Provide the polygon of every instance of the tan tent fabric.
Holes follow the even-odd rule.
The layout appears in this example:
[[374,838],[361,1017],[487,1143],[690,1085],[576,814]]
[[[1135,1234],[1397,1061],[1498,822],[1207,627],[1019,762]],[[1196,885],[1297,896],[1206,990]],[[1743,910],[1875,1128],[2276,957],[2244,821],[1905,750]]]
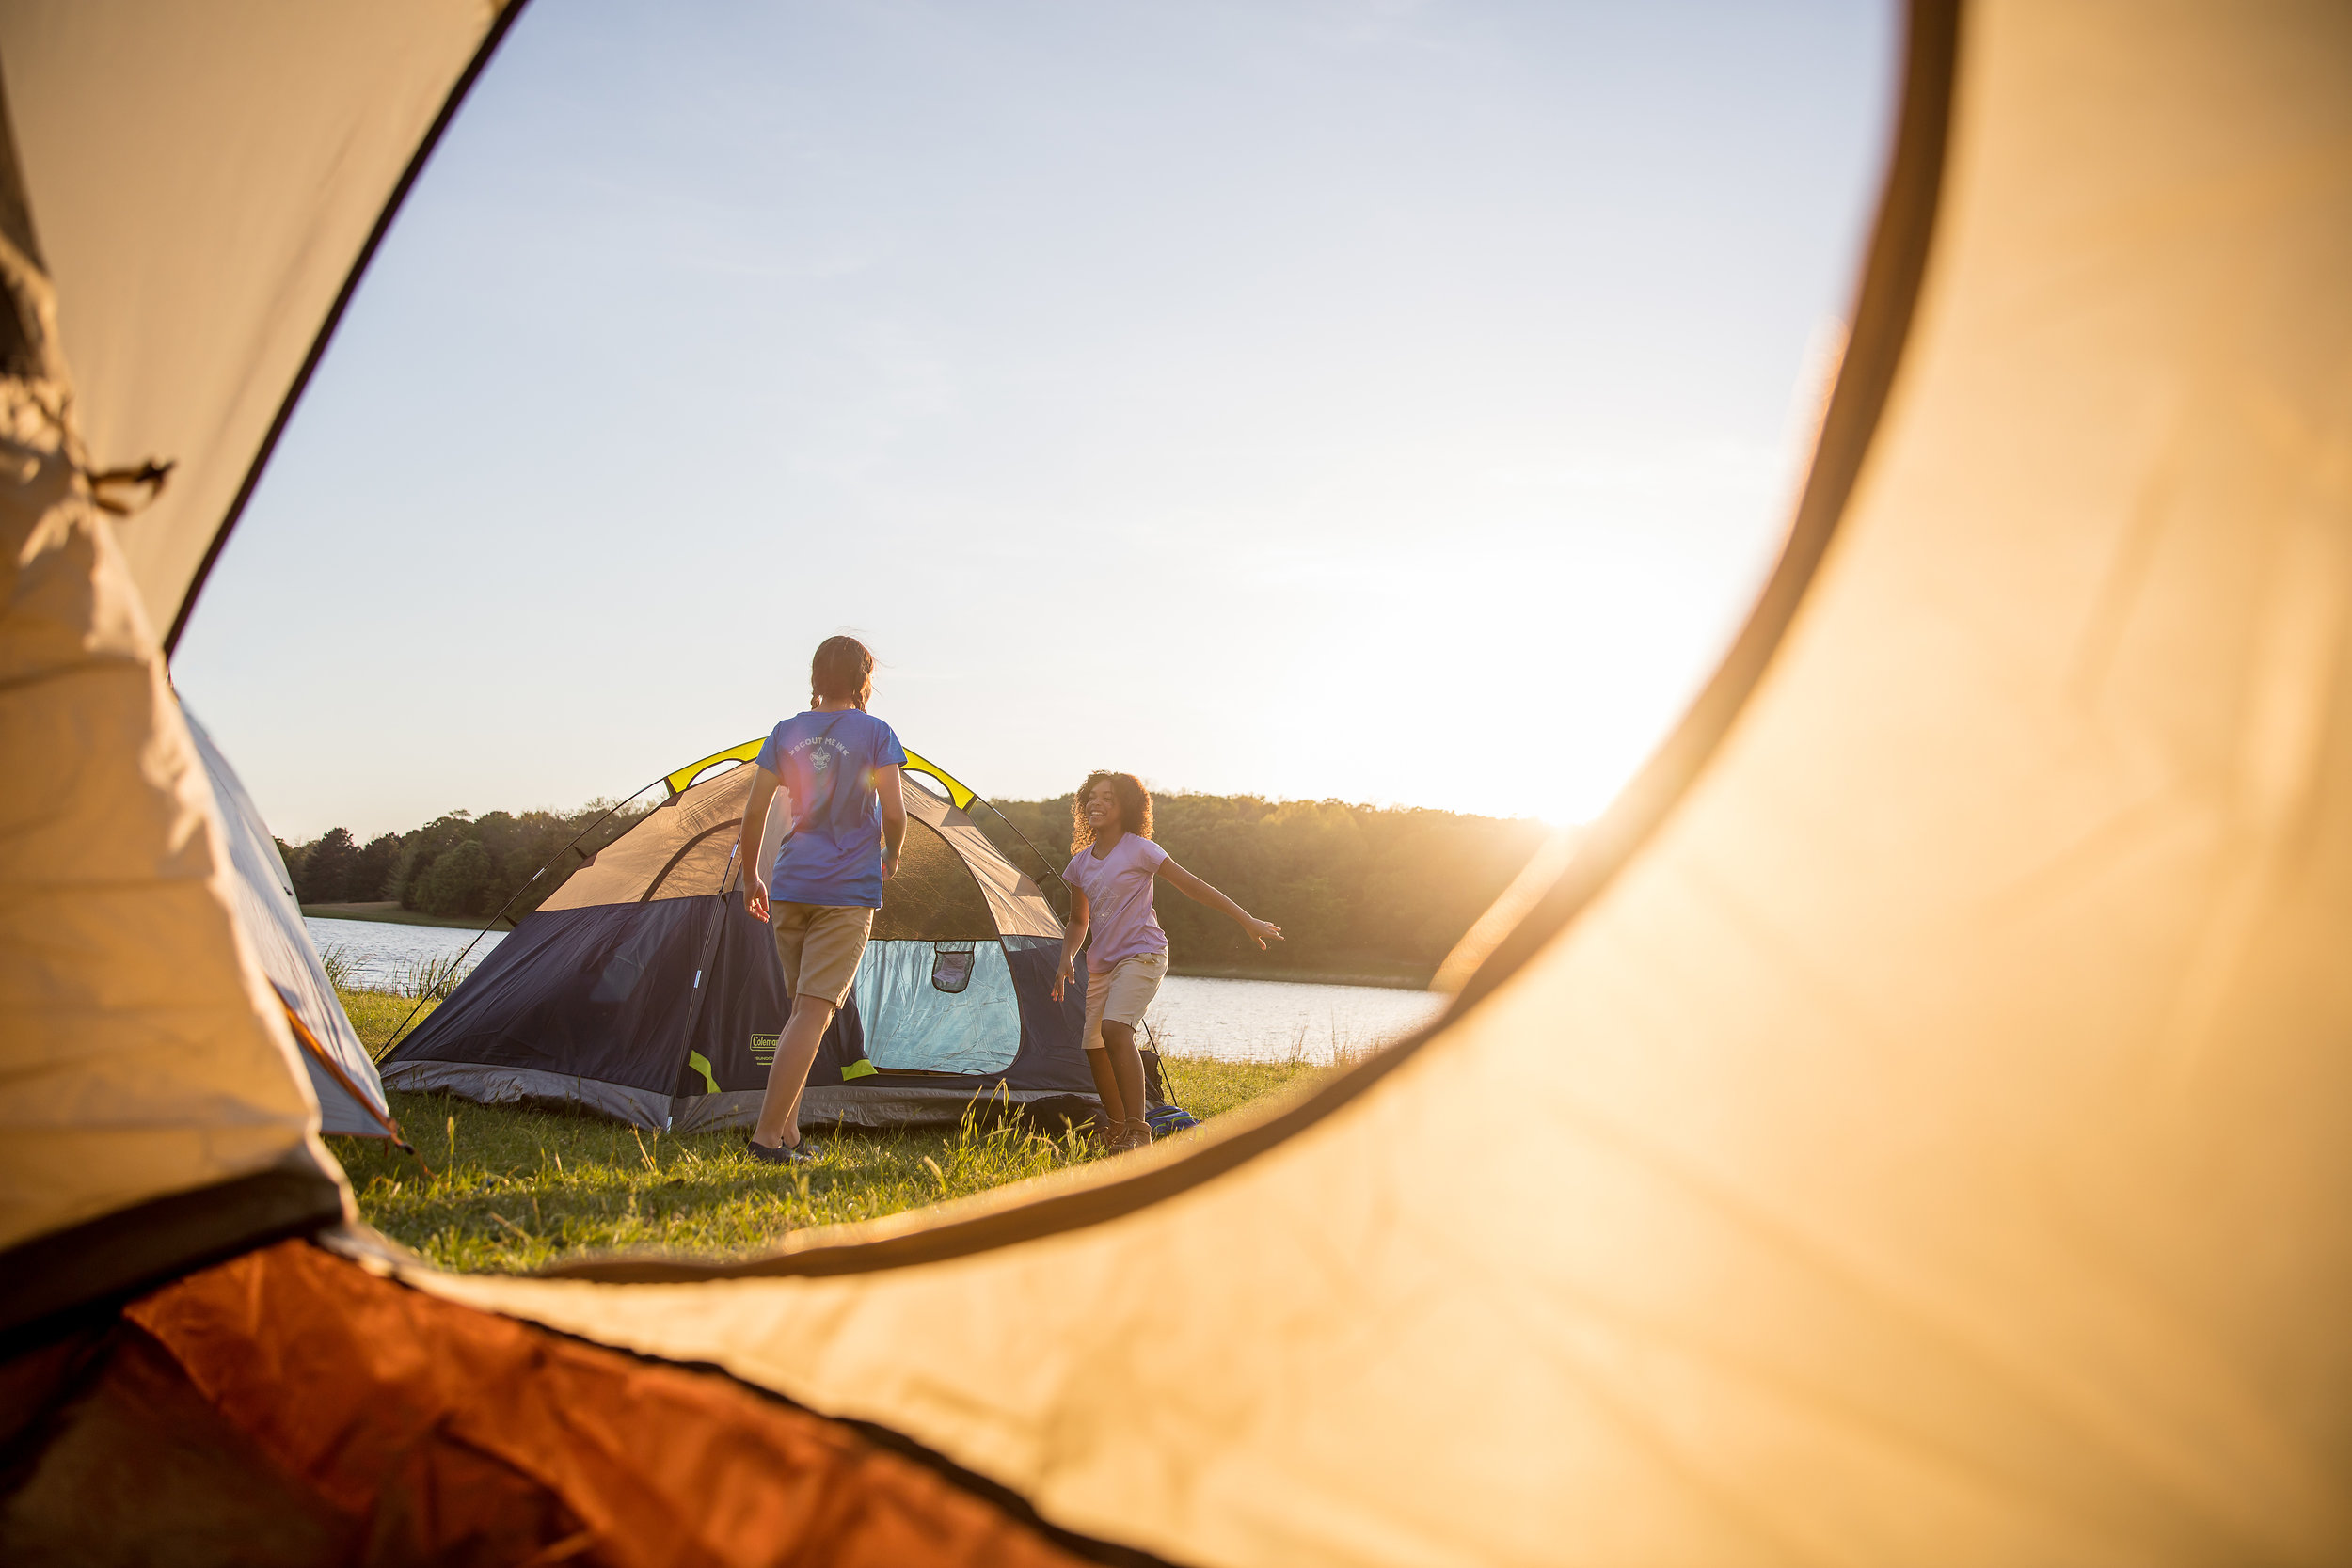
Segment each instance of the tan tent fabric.
[[[0,1247],[9,1247],[144,1203],[287,1164],[308,1169],[331,1201],[341,1174],[315,1136],[320,1116],[276,998],[231,911],[233,875],[205,772],[165,679],[164,664],[108,521],[96,510],[67,455],[57,413],[70,400],[53,356],[45,378],[0,380]],[[15,247],[0,241],[0,265],[15,296],[45,314],[46,286]]]
[[969,816],[934,794],[921,780],[908,776],[903,794],[910,818],[932,828],[954,847],[975,878],[1002,935],[1060,939],[1063,928],[1036,882],[1007,861]]
[[123,0],[16,0],[0,10],[0,71],[41,259],[56,287],[64,351],[75,372],[79,424],[93,467],[113,468],[160,459],[176,465],[160,498],[121,530],[121,551],[154,631],[167,637],[386,204],[500,12],[488,0],[240,0],[165,6]]
[[572,875],[537,908],[550,911],[636,900],[650,892],[654,898],[707,895],[732,882],[740,821],[755,768],[738,765],[666,800]]
[[240,930],[274,991],[309,1035],[307,1042],[297,1036],[325,1133],[365,1136],[396,1136],[374,1062],[344,1011],[303,921],[297,898],[273,836],[230,764],[193,713],[183,705],[182,718],[210,784],[226,860],[235,874],[228,881]]
[[1216,1179],[1216,1136],[1156,1153],[1130,1184],[1056,1210],[1100,1222],[964,1252],[950,1216],[815,1241],[768,1276],[668,1286],[415,1275],[434,1291],[660,1356],[719,1364],[823,1411],[879,1421],[1019,1492],[1056,1523],[1194,1563],[2344,1562],[2352,1550],[2352,10],[2338,5],[2152,6],[2134,0],[1998,0],[1965,14],[1944,207],[1911,344],[1836,542],[1763,684],[1662,827],[1556,940],[1334,1112]]
[[[704,779],[659,807],[571,876],[538,908],[557,910],[631,900],[643,895],[650,879],[661,874],[654,898],[700,895],[736,885],[741,872],[735,863],[741,815],[755,769],[744,763]],[[910,819],[931,829],[956,848],[1002,934],[1058,939],[1062,927],[1034,880],[1013,867],[965,813],[959,811],[923,781],[909,776],[903,795]],[[784,829],[778,803],[771,802],[766,839],[772,846]]]
[[[1052,1521],[1187,1562],[2345,1561],[2352,1539],[2352,974],[2339,953],[2352,920],[2352,14],[2340,6],[1995,0],[1967,12],[1945,207],[1901,373],[1820,571],[1784,572],[1772,592],[1811,589],[1771,665],[1721,741],[1634,857],[1615,865],[1636,813],[1595,833],[1579,918],[1516,967],[1513,937],[1433,1037],[1262,1122],[1172,1147],[1116,1173],[803,1244],[753,1276],[681,1286],[412,1276],[429,1289],[653,1354],[719,1364],[824,1411],[870,1418],[1017,1491]],[[191,499],[246,468],[359,240],[336,218],[429,46],[357,8],[130,9],[101,4],[0,13],[0,57],[35,222],[0,258],[23,294],[35,232],[65,285],[67,344],[93,356],[81,407],[98,465],[175,455],[192,466],[119,545],[68,469],[56,368],[0,390],[0,738],[3,1246],[321,1155],[308,1095],[224,897],[216,824],[154,649],[215,522]],[[200,156],[156,141],[192,92],[234,78]],[[1850,369],[1891,364],[1862,311]]]

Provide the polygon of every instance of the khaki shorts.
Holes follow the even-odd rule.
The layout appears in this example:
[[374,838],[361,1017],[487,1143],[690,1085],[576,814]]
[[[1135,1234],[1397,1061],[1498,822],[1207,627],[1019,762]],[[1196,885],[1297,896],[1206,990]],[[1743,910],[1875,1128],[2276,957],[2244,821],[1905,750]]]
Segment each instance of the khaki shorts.
[[876,911],[871,908],[826,906],[780,901],[771,906],[771,924],[789,996],[821,999],[839,1010],[850,993]]
[[1123,958],[1104,973],[1089,973],[1087,990],[1086,1020],[1081,1042],[1089,1050],[1104,1049],[1100,1028],[1105,1021],[1132,1028],[1139,1024],[1168,972],[1168,960],[1166,950]]

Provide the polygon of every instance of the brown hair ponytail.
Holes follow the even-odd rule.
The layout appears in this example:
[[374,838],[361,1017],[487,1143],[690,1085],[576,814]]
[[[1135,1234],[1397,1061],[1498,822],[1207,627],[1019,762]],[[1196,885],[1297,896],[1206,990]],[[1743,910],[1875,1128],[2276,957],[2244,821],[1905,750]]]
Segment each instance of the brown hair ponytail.
[[848,701],[864,712],[872,693],[873,655],[859,640],[846,635],[835,635],[819,644],[811,662],[811,705],[824,700]]

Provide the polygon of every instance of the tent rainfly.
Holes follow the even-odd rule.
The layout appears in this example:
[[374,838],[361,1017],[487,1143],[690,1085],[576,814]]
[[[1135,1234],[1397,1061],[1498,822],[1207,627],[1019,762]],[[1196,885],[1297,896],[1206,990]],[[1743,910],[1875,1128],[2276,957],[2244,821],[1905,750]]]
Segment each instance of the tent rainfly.
[[[669,798],[569,876],[384,1063],[392,1087],[449,1092],[487,1103],[553,1102],[594,1111],[652,1130],[704,1132],[755,1123],[787,1005],[771,930],[742,906],[739,842],[757,740],[671,774]],[[954,778],[912,754],[903,772],[908,823],[898,874],[890,879],[850,997],[825,1036],[802,1102],[805,1125],[881,1128],[955,1123],[981,1094],[1015,1106],[1095,1090],[1078,1041],[1084,1022],[1084,986],[1049,997],[1063,928],[1037,884],[1007,860],[966,813],[977,797]]]
[[1462,986],[1434,1027],[1287,1103],[1084,1172],[866,1227],[805,1234],[747,1264],[628,1258],[528,1278],[439,1274],[356,1227],[283,1007],[238,932],[225,830],[164,673],[164,652],[390,210],[514,12],[466,0],[402,5],[83,1],[0,9],[8,142],[0,160],[0,725],[8,759],[0,820],[0,1323],[8,1338],[0,1554],[15,1560],[1188,1563],[2345,1563],[2352,1551],[2352,9],[2329,0],[2204,7],[2124,0],[1917,0],[1910,13],[1905,96],[1843,357],[1782,557],[1743,630],[1679,726],[1565,864],[1531,873],[1456,965]]

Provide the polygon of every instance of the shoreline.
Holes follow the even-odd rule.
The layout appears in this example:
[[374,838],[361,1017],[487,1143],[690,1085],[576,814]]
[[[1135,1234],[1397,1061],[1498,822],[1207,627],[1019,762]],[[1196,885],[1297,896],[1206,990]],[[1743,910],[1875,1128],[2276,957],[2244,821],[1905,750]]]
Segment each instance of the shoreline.
[[1382,974],[1331,971],[1262,970],[1223,966],[1171,963],[1168,973],[1171,977],[1191,977],[1303,984],[1349,986],[1426,992],[1429,976],[1417,979],[1409,974]]
[[426,927],[474,931],[512,929],[511,927],[485,926],[482,917],[460,917],[439,916],[403,908],[394,901],[300,905],[300,913],[309,917],[361,922]]

